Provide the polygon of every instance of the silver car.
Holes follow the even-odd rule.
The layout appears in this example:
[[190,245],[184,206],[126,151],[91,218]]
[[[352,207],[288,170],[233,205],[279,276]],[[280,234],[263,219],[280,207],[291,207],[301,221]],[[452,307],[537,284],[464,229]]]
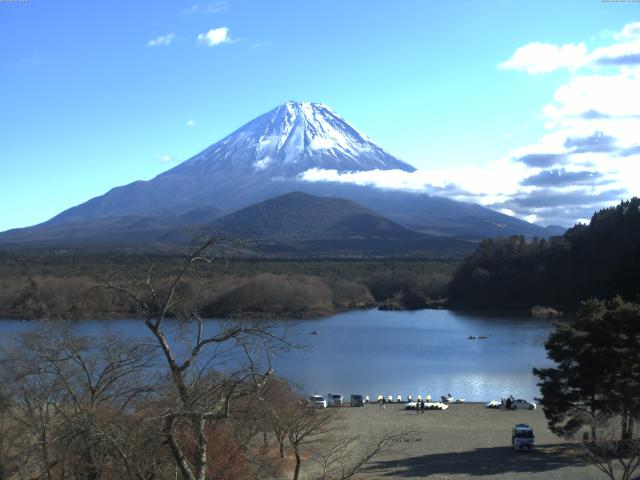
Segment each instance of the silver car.
[[513,410],[520,409],[535,410],[536,409],[536,405],[534,402],[530,402],[524,399],[517,399],[512,401],[511,405],[511,409]]

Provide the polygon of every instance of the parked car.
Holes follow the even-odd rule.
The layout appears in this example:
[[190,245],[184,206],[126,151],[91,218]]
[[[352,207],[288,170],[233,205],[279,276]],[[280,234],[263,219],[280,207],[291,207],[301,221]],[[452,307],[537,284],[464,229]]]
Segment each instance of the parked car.
[[536,409],[536,405],[534,402],[530,402],[524,399],[516,399],[511,402],[511,407],[509,407],[513,410],[520,409],[525,409],[532,410]]
[[353,407],[359,407],[364,406],[364,399],[363,395],[357,394],[352,394],[350,398],[350,405]]
[[500,402],[496,400],[492,400],[486,404],[486,408],[495,409],[500,409],[502,406],[501,402]]
[[310,395],[309,400],[310,404],[317,408],[326,408],[327,406],[327,401],[320,395]]
[[528,450],[533,450],[534,446],[534,438],[533,429],[529,425],[525,424],[517,424],[513,427],[512,434],[512,444],[513,448],[517,451]]
[[327,406],[338,407],[343,405],[343,397],[339,394],[334,394],[331,393],[327,394]]

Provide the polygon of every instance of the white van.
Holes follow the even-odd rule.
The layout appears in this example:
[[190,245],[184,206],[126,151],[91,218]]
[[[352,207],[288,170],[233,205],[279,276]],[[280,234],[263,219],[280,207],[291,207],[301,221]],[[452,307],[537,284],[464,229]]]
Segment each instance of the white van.
[[320,395],[310,395],[309,400],[310,404],[317,408],[325,408],[327,407],[327,403],[325,399]]

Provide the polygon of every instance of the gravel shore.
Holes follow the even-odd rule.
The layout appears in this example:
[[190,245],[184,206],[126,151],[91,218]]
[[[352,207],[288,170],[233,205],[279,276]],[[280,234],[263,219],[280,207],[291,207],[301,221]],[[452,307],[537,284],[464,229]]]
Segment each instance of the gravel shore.
[[[427,411],[423,414],[405,410],[401,404],[387,404],[383,411],[377,404],[369,404],[362,408],[344,407],[343,433],[347,436],[359,436],[363,443],[385,431],[394,430],[410,430],[407,442],[396,444],[392,450],[378,456],[367,469],[364,477],[371,479],[407,478],[456,479],[481,478],[486,480],[495,479],[593,480],[604,478],[594,467],[583,463],[580,458],[580,447],[554,435],[548,430],[542,409],[509,411],[486,409],[483,404],[453,404],[447,411]],[[527,423],[534,429],[536,449],[532,452],[515,452],[510,446],[512,426],[517,423]]]

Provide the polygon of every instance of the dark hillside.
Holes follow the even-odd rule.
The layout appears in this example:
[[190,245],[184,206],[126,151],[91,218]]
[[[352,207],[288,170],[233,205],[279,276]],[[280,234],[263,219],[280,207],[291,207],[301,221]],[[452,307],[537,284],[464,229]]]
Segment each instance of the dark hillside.
[[422,235],[405,228],[390,220],[352,201],[344,199],[314,196],[299,192],[294,192],[255,204],[219,219],[213,223],[213,230],[244,238],[252,239],[267,238],[273,239],[292,238],[316,238],[342,236],[402,238],[416,239]]
[[[475,243],[454,238],[441,237],[415,232],[353,201],[346,199],[311,195],[300,192],[292,192],[250,206],[215,220],[207,229],[223,236],[248,242],[255,253],[259,255],[299,258],[328,257],[370,257],[393,256],[403,257],[430,256],[435,257],[464,255],[471,251]],[[179,230],[171,233],[173,241],[188,240]]]
[[570,229],[562,236],[527,241],[521,236],[484,240],[473,254],[459,267],[449,288],[449,298],[451,306],[478,308],[529,308],[535,305],[549,305],[572,309],[580,301],[590,297],[607,298],[620,294],[627,300],[637,301],[640,294],[640,198],[633,198],[616,206],[599,211],[594,214],[589,225],[577,225]]

